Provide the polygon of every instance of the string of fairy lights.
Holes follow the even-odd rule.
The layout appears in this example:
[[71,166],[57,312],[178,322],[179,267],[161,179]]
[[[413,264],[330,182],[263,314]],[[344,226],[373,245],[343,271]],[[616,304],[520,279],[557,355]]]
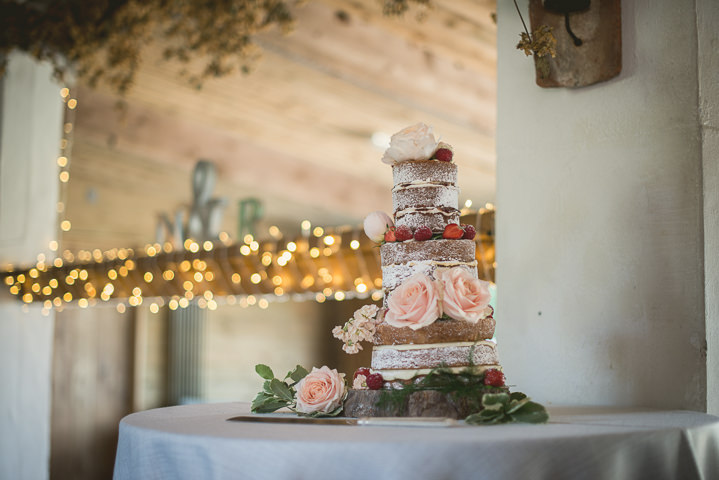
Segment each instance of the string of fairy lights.
[[[193,301],[201,308],[215,310],[221,304],[268,309],[270,302],[291,300],[338,301],[354,298],[369,298],[378,302],[382,297],[382,279],[379,249],[358,227],[323,228],[305,220],[300,225],[301,233],[288,240],[276,226],[270,226],[264,240],[246,234],[241,241],[233,241],[225,231],[214,241],[186,240],[179,249],[170,242],[149,244],[137,249],[125,248],[82,250],[75,253],[65,249],[61,254],[58,239],[49,243],[52,259],[40,253],[34,266],[0,271],[3,283],[27,308],[34,304],[41,304],[43,314],[73,306],[84,308],[111,302],[121,314],[133,306],[148,305],[150,312],[157,313],[164,307],[174,310],[187,307]],[[494,207],[490,204],[473,211],[469,200],[462,211],[462,223],[475,225],[479,277],[494,281]],[[60,93],[66,106],[64,132],[57,161],[61,189],[57,206],[59,230],[58,238],[73,227],[65,212],[74,116],[77,101],[65,87]]]

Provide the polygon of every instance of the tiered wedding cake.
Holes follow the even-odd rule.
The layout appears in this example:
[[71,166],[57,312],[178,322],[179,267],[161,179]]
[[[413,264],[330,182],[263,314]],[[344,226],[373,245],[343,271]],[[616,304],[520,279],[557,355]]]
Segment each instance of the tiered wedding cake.
[[[419,123],[394,135],[382,161],[392,165],[394,184],[392,191],[394,220],[382,212],[373,212],[365,219],[365,231],[370,238],[380,244],[384,297],[383,307],[364,305],[344,326],[335,328],[333,334],[345,343],[343,349],[350,354],[362,349],[360,341],[371,341],[373,345],[371,369],[360,369],[355,375],[345,411],[350,416],[388,414],[386,410],[374,412],[366,400],[377,398],[362,391],[403,389],[421,383],[428,374],[439,368],[448,373],[471,373],[474,380],[488,386],[503,387],[504,378],[498,363],[495,343],[491,341],[495,326],[490,300],[489,283],[478,279],[473,226],[460,224],[460,213],[458,207],[457,168],[450,145],[436,142],[430,127]],[[410,414],[425,415],[421,409]],[[430,414],[437,414],[436,405]]]

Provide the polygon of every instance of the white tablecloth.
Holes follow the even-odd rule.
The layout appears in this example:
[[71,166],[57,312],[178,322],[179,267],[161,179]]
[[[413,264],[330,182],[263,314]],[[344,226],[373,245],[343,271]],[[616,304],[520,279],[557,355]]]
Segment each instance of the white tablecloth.
[[170,407],[132,414],[121,420],[114,480],[187,479],[383,479],[442,480],[475,478],[520,480],[525,479],[719,479],[719,418],[697,412],[630,410],[595,408],[550,408],[550,423],[542,425],[457,426],[448,428],[270,424],[229,422],[228,418],[249,412],[247,403],[226,403]]

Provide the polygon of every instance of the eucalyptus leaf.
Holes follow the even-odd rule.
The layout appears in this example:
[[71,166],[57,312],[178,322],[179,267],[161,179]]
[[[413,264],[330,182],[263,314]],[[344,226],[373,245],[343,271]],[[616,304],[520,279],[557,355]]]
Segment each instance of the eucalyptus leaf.
[[275,395],[279,398],[288,402],[292,402],[294,398],[294,394],[288,386],[288,385],[283,382],[279,379],[273,378],[270,384],[270,388]]
[[531,401],[523,405],[523,407],[510,415],[513,421],[527,423],[547,423],[549,416],[544,406],[540,404]]
[[273,372],[271,368],[269,366],[262,364],[258,364],[255,368],[256,372],[263,378],[267,380],[271,380],[275,377]]

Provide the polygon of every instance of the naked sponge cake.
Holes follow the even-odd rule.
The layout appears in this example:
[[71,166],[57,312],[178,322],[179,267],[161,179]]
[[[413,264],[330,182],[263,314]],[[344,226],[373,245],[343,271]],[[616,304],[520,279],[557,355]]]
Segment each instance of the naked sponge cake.
[[384,163],[391,165],[394,185],[392,190],[393,216],[378,211],[368,215],[364,223],[366,234],[380,245],[384,298],[382,306],[364,305],[342,326],[335,327],[333,335],[344,342],[343,348],[348,354],[362,350],[361,341],[373,343],[371,367],[360,369],[355,373],[350,394],[345,404],[345,416],[403,415],[418,416],[452,416],[459,418],[467,414],[457,402],[437,392],[421,390],[399,407],[379,404],[380,394],[421,384],[427,376],[439,371],[449,374],[461,374],[463,381],[476,382],[494,389],[506,389],[493,340],[495,322],[490,301],[489,283],[478,279],[473,226],[460,224],[459,193],[457,186],[457,166],[453,161],[453,151],[451,145],[436,142],[431,127],[420,123],[396,133],[382,159]]

